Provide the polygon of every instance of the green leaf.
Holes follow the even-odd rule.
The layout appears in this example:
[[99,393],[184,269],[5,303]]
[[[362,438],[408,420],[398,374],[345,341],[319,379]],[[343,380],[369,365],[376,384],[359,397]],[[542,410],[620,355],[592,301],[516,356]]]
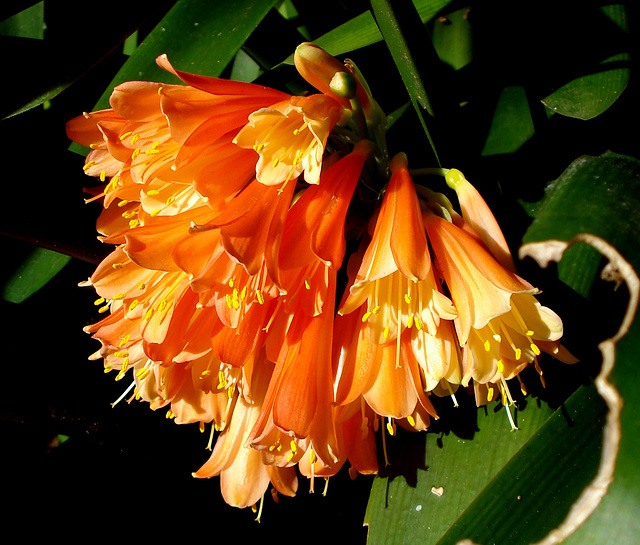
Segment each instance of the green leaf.
[[[316,44],[324,49],[331,55],[336,56],[355,51],[382,41],[383,37],[371,11],[367,11],[341,24],[334,29],[313,40]],[[420,20],[424,23],[431,20],[437,13],[452,2],[452,0],[414,0],[413,4],[418,13]],[[291,55],[282,63],[293,64],[293,55]]]
[[[43,40],[12,36],[0,36],[0,48],[11,53],[4,58],[3,75],[13,84],[3,86],[0,90],[0,118],[11,117],[40,105],[53,98],[66,89],[112,52],[149,17],[165,6],[161,2],[151,6],[132,4],[127,4],[126,17],[121,16],[117,0],[108,11],[101,4],[87,3],[80,9],[70,9],[63,3],[51,3],[45,15],[46,30]],[[108,32],[96,31],[95,21],[99,21],[100,29],[108,29]],[[31,8],[37,10],[39,6]]]
[[45,27],[44,18],[44,1],[42,1],[24,10],[10,18],[0,22],[0,35],[41,40],[44,38],[44,31]]
[[[634,159],[610,155],[598,156],[583,156],[572,163],[561,175],[540,208],[538,214],[523,239],[523,243],[550,239],[569,240],[578,233],[587,232],[613,242],[620,248],[640,248],[640,237],[636,226],[640,223],[640,162]],[[601,260],[599,253],[591,247],[579,245],[569,248],[571,259],[563,259],[559,264],[559,278],[578,292],[587,295]]]
[[22,303],[48,283],[70,261],[71,257],[45,248],[35,247],[26,257],[4,284],[2,291],[2,298],[7,301],[15,303]]
[[454,70],[459,70],[471,62],[473,55],[473,29],[468,19],[469,9],[463,8],[436,19],[433,24],[432,35],[432,41],[440,59]]
[[[553,111],[569,117],[588,120],[599,116],[613,104],[627,87],[631,73],[629,51],[623,52],[610,56],[591,68],[592,72],[574,79],[546,97],[542,101],[545,106]],[[607,17],[620,29],[624,32],[628,32],[627,16],[625,7],[621,5],[614,5],[601,8]]]
[[210,2],[206,0],[180,0],[148,35],[118,73],[96,105],[96,109],[107,107],[109,97],[114,87],[126,81],[139,80],[175,83],[177,79],[157,66],[154,61],[160,54],[167,54],[170,62],[180,70],[215,77],[220,76],[253,31],[271,9],[277,4],[279,0],[242,0],[234,2]]
[[523,86],[508,86],[503,89],[499,96],[487,138],[482,151],[483,156],[503,154],[516,152],[524,143],[532,137],[535,132],[534,126],[525,90]]
[[371,6],[378,26],[399,72],[408,94],[436,158],[439,163],[438,153],[425,116],[444,116],[446,112],[453,111],[450,96],[446,92],[443,65],[439,58],[428,33],[415,7],[410,0],[371,0]]

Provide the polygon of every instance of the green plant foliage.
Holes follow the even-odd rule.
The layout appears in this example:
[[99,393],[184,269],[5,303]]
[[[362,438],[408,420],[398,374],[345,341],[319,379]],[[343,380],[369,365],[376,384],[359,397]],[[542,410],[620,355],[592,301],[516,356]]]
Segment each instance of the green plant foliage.
[[70,256],[43,248],[35,247],[18,266],[5,283],[2,290],[2,299],[14,303],[21,303],[46,285],[70,260]]

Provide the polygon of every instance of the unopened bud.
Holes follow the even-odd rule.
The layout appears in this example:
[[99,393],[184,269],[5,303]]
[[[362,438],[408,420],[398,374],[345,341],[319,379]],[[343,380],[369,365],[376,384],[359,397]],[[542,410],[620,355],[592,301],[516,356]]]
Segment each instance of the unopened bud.
[[356,95],[358,85],[355,78],[346,72],[336,72],[330,83],[330,89],[338,96],[342,98],[351,99],[355,97]]

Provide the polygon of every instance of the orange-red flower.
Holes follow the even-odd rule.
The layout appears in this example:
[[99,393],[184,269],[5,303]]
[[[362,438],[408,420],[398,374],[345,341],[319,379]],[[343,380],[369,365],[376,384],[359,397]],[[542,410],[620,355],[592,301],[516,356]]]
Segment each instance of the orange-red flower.
[[[559,343],[563,325],[557,315],[536,301],[537,290],[517,274],[502,232],[485,202],[458,170],[445,171],[446,182],[459,194],[460,215],[443,196],[414,186],[404,152],[388,161],[385,139],[385,117],[353,62],[340,62],[308,42],[297,49],[294,59],[299,73],[320,92],[302,97],[255,85],[179,72],[161,55],[156,62],[185,85],[131,82],[117,86],[110,99],[111,108],[77,117],[66,125],[69,137],[90,148],[84,171],[102,182],[91,200],[103,199],[103,209],[97,224],[100,240],[115,247],[86,283],[96,289],[101,321],[84,329],[102,344],[91,359],[104,359],[105,371],[116,370],[118,382],[132,369],[133,381],[122,397],[143,399],[179,423],[211,424],[211,456],[193,476],[219,478],[224,500],[241,508],[257,504],[271,484],[274,494],[295,495],[298,475],[329,477],[350,461],[352,475],[378,472],[375,431],[380,427],[395,435],[396,424],[413,431],[425,430],[437,415],[430,396],[451,396],[460,384],[474,387],[478,404],[492,400],[496,388],[509,399],[507,382],[546,351],[565,362],[574,360]],[[357,225],[360,248],[348,257],[347,227]],[[373,188],[388,182],[381,203],[370,199]],[[347,268],[347,285],[336,311],[342,268]],[[354,195],[368,197],[354,204]]]
[[479,402],[490,401],[494,396],[492,385],[497,385],[505,397],[510,397],[505,381],[514,378],[528,365],[537,365],[537,359],[544,350],[567,364],[576,361],[558,342],[564,332],[562,321],[552,310],[541,305],[536,299],[537,289],[513,272],[511,256],[495,219],[479,194],[458,172],[454,171],[452,184],[464,204],[463,217],[449,219],[437,214],[438,207],[425,208],[423,219],[439,272],[447,286],[458,315],[454,320],[458,342],[461,348],[463,371],[462,384],[467,385],[473,380],[474,384],[488,385],[477,398]]
[[[391,163],[391,177],[369,243],[363,253],[354,257],[361,260],[340,308],[336,324],[338,342],[335,353],[337,371],[336,402],[345,405],[353,403],[361,396],[378,415],[407,422],[413,427],[423,424],[428,425],[429,417],[437,415],[425,393],[425,377],[429,377],[428,384],[432,389],[445,377],[454,378],[458,359],[441,360],[430,363],[438,354],[425,338],[427,334],[437,338],[441,322],[452,319],[456,314],[451,302],[439,289],[432,268],[418,198],[408,171],[406,157],[400,154]],[[419,359],[413,355],[413,344],[421,351]],[[423,357],[428,350],[432,353],[428,359]]]

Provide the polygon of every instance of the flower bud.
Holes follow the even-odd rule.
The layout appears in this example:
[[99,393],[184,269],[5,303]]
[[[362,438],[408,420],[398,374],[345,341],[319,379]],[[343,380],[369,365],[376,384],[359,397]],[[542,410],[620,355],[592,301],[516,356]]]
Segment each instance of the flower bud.
[[331,83],[335,75],[340,72],[345,72],[345,68],[342,63],[318,46],[310,42],[304,42],[297,47],[294,56],[294,62],[297,70],[303,78],[321,92],[337,99],[343,107],[349,108],[349,100],[338,94],[331,88]]

